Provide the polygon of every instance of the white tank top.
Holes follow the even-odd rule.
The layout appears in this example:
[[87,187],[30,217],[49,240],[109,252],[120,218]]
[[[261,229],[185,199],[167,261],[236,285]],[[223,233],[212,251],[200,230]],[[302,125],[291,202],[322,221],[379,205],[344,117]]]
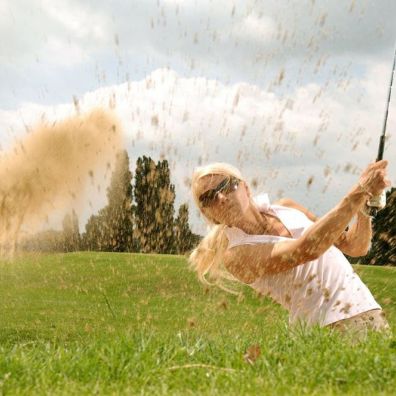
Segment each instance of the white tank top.
[[[310,325],[318,324],[324,326],[337,321],[351,317],[363,312],[381,307],[375,300],[370,291],[355,272],[341,251],[332,245],[324,254],[317,259],[276,274],[266,275],[248,285],[262,294],[269,296],[289,311],[289,323],[292,324],[300,320]],[[294,239],[298,239],[313,222],[306,217],[301,211],[291,208],[275,205],[270,205],[267,193],[253,198],[260,211],[274,213],[289,231]],[[290,238],[270,235],[250,235],[235,227],[227,227],[225,231],[229,241],[228,248],[243,244],[274,243],[285,240],[290,240]]]

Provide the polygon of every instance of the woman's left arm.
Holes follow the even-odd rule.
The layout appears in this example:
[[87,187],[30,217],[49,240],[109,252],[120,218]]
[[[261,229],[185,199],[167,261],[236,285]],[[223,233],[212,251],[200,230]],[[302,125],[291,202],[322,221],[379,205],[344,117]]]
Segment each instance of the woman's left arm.
[[[337,241],[334,245],[344,253],[352,257],[356,257],[365,256],[368,252],[370,247],[372,235],[372,230],[371,219],[360,212],[358,212],[357,219],[355,223],[342,233]],[[289,198],[284,198],[276,202],[276,204],[296,209],[304,213],[311,221],[315,222],[318,218],[318,217],[301,205]]]
[[342,233],[339,239],[335,245],[337,247],[344,253],[352,257],[359,257],[367,255],[371,245],[372,233],[372,229],[371,218],[366,216],[360,212],[358,212],[356,221],[354,223],[348,230]]

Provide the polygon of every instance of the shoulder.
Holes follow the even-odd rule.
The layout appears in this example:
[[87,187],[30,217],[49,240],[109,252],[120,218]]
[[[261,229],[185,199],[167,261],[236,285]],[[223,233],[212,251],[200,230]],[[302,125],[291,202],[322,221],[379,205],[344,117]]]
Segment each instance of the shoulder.
[[272,204],[277,205],[289,207],[291,207],[293,208],[300,205],[295,201],[289,198],[283,198],[276,201]]
[[298,210],[301,212],[308,218],[312,221],[314,222],[319,219],[316,215],[311,212],[305,207],[299,203],[290,198],[283,198],[274,203],[274,205],[277,205],[286,207]]

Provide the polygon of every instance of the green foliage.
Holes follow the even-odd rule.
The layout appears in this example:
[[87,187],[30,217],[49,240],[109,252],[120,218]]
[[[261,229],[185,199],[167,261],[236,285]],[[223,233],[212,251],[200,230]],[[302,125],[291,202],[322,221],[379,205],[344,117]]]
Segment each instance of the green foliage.
[[134,209],[135,227],[136,225],[134,236],[137,241],[138,251],[143,252],[147,252],[154,251],[155,247],[155,240],[154,235],[156,231],[156,225],[155,218],[156,206],[154,203],[156,199],[156,187],[154,183],[156,182],[156,166],[154,161],[148,157],[144,156],[138,158],[136,165],[134,189],[135,205]]
[[156,169],[156,173],[158,180],[156,184],[157,186],[157,194],[158,200],[156,204],[156,214],[155,219],[157,227],[156,238],[156,243],[157,247],[155,251],[159,253],[175,253],[175,243],[173,225],[174,227],[174,215],[175,187],[170,180],[170,172],[169,165],[167,160],[157,161]]
[[135,251],[165,253],[171,254],[176,252],[183,253],[189,250],[199,242],[200,237],[191,232],[188,223],[188,208],[186,204],[180,206],[178,217],[174,219],[175,186],[171,183],[170,170],[167,159],[156,163],[148,156],[139,157],[136,164],[135,180],[132,187],[132,175],[130,168],[128,153],[124,150],[118,153],[115,166],[107,192],[107,205],[96,214],[89,218],[85,227],[85,233],[80,237],[77,214],[73,210],[71,214],[66,214],[63,220],[63,232],[51,231],[38,234],[18,245],[24,250],[51,251],[61,251],[68,252],[80,250],[124,252]]
[[175,186],[170,182],[170,172],[167,160],[160,161],[156,164],[150,157],[143,156],[138,158],[136,166],[134,189],[135,205],[134,210],[135,224],[136,226],[134,234],[139,252],[146,252],[171,253],[175,250],[174,242],[173,225],[175,190]]
[[85,232],[82,237],[82,244],[84,250],[95,251],[101,251],[102,230],[101,217],[97,215],[91,215],[87,222],[85,228]]
[[129,168],[129,158],[127,152],[124,150],[118,153],[114,170],[111,177],[111,181],[107,191],[108,204],[103,208],[99,212],[97,216],[91,216],[86,225],[86,231],[83,237],[85,248],[89,250],[111,251],[118,252],[129,251],[133,250],[133,224],[132,201],[132,184],[131,186],[132,174]]
[[23,240],[19,241],[17,246],[18,250],[26,251],[45,252],[60,252],[64,251],[65,245],[65,241],[63,231],[59,231],[51,229],[36,233],[35,235],[23,238]]
[[190,229],[188,221],[189,217],[189,212],[188,205],[189,204],[185,203],[179,206],[178,215],[175,221],[174,233],[175,237],[175,245],[177,254],[182,254],[190,250],[194,247],[199,243],[200,237],[193,233]]
[[63,220],[63,237],[64,241],[63,246],[63,251],[67,252],[76,251],[80,250],[80,238],[78,218],[73,208],[71,214],[66,214]]
[[78,217],[73,209],[72,212],[65,215],[62,224],[63,228],[62,231],[52,230],[52,229],[39,232],[33,235],[23,238],[18,244],[18,249],[24,251],[47,252],[71,252],[80,250],[82,246],[79,230]]
[[108,205],[100,211],[100,215],[103,220],[103,244],[104,250],[108,251],[123,252],[132,250],[133,240],[132,242],[133,230],[132,199],[132,174],[129,167],[129,158],[127,152],[124,150],[118,154],[115,169],[112,175],[110,186],[107,191]]
[[[22,257],[14,263],[0,262],[0,394],[28,394],[75,395],[107,394],[176,395],[196,394],[207,395],[294,395],[393,395],[396,387],[396,342],[372,333],[364,344],[353,345],[327,329],[291,327],[287,326],[287,312],[247,287],[241,287],[241,295],[237,297],[218,290],[203,288],[187,268],[186,259],[178,256],[105,253],[72,253]],[[396,308],[389,300],[396,301],[396,273],[394,268],[365,266],[353,266],[384,308],[395,332]],[[260,353],[251,364],[245,359],[250,346],[259,346]]]
[[369,254],[363,259],[364,263],[379,265],[389,265],[396,266],[396,188],[393,188],[386,193],[386,204],[385,208],[378,212],[373,222],[373,236],[372,245]]
[[135,180],[132,187],[132,175],[130,168],[128,153],[124,150],[118,153],[115,166],[107,192],[107,205],[96,214],[89,218],[85,227],[85,233],[80,237],[77,215],[74,211],[63,218],[63,232],[50,231],[36,235],[32,238],[18,245],[24,250],[51,251],[61,251],[68,252],[80,250],[98,251],[129,252],[133,251],[165,253],[171,254],[176,252],[183,253],[189,250],[199,242],[200,237],[191,232],[188,223],[188,206],[182,205],[179,209],[179,216],[174,220],[175,186],[171,183],[170,170],[167,159],[156,163],[148,156],[139,157],[136,164]]

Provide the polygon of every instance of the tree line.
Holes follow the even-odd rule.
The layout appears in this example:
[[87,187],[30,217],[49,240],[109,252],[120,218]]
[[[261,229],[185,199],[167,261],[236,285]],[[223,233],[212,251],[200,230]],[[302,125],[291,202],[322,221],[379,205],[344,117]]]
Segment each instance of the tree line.
[[128,153],[124,150],[118,153],[107,192],[107,205],[89,218],[86,224],[84,233],[80,234],[77,214],[73,211],[64,217],[61,231],[50,230],[42,232],[23,242],[22,248],[26,250],[62,251],[67,252],[81,250],[118,252],[131,252],[177,254],[182,254],[192,249],[199,241],[201,237],[191,231],[189,223],[189,209],[187,203],[181,204],[176,215],[174,206],[175,202],[175,186],[171,182],[169,165],[167,160],[155,162],[152,158],[144,156],[137,159],[134,177],[130,169],[130,163]]
[[[155,162],[152,158],[144,156],[137,159],[134,178],[130,169],[128,153],[124,150],[118,154],[107,192],[107,205],[88,219],[84,233],[80,234],[77,214],[73,211],[63,218],[63,231],[48,230],[38,234],[23,243],[22,248],[27,250],[58,251],[70,252],[80,250],[177,254],[185,253],[197,245],[201,237],[192,232],[189,225],[189,209],[186,203],[180,204],[176,217],[174,208],[175,196],[175,187],[171,182],[169,165],[167,160]],[[396,187],[387,192],[387,204],[373,220],[373,237],[370,252],[364,257],[354,258],[346,256],[354,263],[396,266]]]

